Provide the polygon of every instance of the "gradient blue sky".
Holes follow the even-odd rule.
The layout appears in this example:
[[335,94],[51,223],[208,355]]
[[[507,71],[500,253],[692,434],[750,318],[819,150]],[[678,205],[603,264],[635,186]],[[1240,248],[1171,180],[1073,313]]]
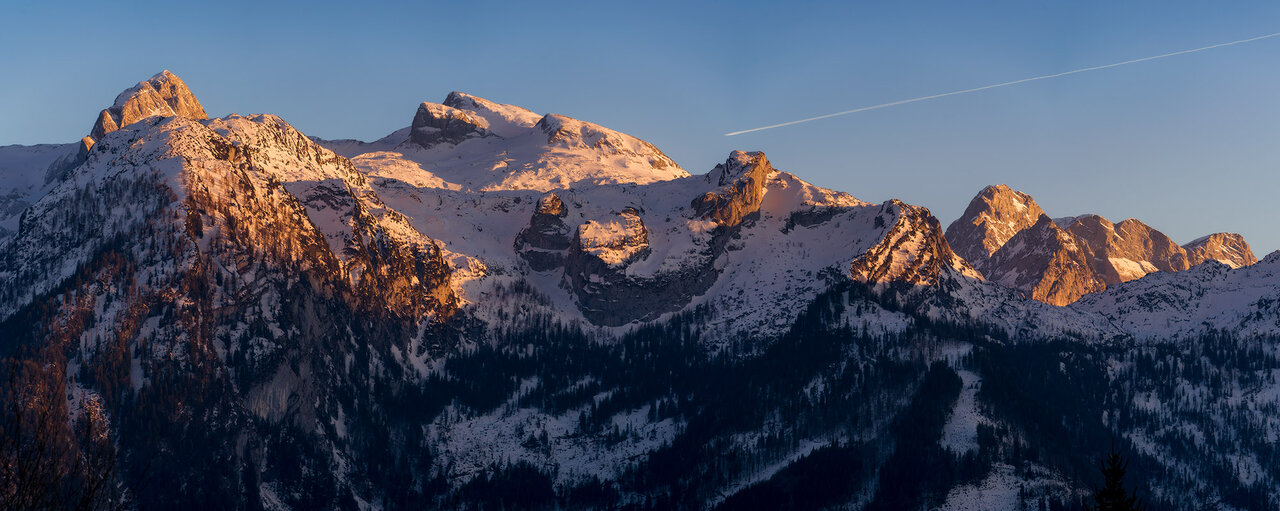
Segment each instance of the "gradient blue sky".
[[955,219],[982,185],[1002,182],[1033,195],[1053,217],[1097,212],[1115,221],[1137,217],[1183,243],[1213,231],[1243,233],[1260,257],[1280,247],[1280,38],[1271,40],[732,137],[723,133],[835,111],[1164,53],[1280,31],[1280,2],[844,2],[782,3],[660,2],[365,3],[347,2],[6,3],[0,23],[0,144],[74,141],[88,132],[94,117],[119,91],[167,67],[183,77],[211,114],[274,112],[309,134],[327,138],[375,139],[409,123],[418,101],[441,101],[451,89],[592,121],[650,140],[692,173],[704,173],[734,149],[765,150],[776,167],[871,202],[895,198],[929,207],[945,225]]

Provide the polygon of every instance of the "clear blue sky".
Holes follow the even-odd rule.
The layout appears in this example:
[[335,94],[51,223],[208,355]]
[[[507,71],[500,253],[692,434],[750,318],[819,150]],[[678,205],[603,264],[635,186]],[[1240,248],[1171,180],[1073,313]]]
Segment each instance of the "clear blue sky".
[[986,184],[1005,183],[1031,194],[1054,217],[1094,212],[1115,220],[1137,217],[1183,242],[1214,231],[1243,233],[1260,257],[1280,246],[1280,39],[936,100],[733,137],[723,133],[857,107],[1169,52],[1280,31],[1280,4],[1273,2],[819,2],[811,3],[447,2],[171,2],[6,3],[0,23],[0,144],[72,141],[87,133],[96,114],[121,90],[167,67],[184,78],[212,115],[270,112],[319,137],[374,139],[408,124],[419,101],[441,101],[451,89],[595,122],[650,140],[692,173],[704,173],[734,149],[764,150],[777,167],[870,201],[898,198],[930,207],[945,225],[958,216],[974,193]]

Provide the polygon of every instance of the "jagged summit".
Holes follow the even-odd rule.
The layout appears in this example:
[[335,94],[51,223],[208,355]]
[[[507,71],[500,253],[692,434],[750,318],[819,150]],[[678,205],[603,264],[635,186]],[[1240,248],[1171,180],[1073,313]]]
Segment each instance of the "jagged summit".
[[729,156],[724,163],[718,165],[705,175],[707,182],[713,182],[718,186],[726,185],[741,176],[750,172],[752,168],[762,165],[766,167],[770,165],[764,153],[759,151],[751,152],[739,150],[734,150]]
[[1093,268],[1092,255],[1087,245],[1083,244],[1072,234],[1058,225],[1046,215],[1042,213],[1035,224],[1018,232],[994,253],[982,270],[992,280],[1006,286],[1027,291],[1033,299],[1055,305],[1064,305],[1074,302],[1084,295],[1105,289],[1106,284]]
[[1209,260],[1217,260],[1235,269],[1255,263],[1256,259],[1241,236],[1229,233],[1212,234],[1180,247],[1163,233],[1136,219],[1129,219],[1116,223],[1094,214],[1049,219],[1030,196],[1003,185],[987,186],[973,199],[965,213],[947,229],[947,238],[957,252],[967,259],[990,280],[1029,292],[1034,299],[1057,305],[1069,304],[1086,294],[1157,272],[1183,271]]
[[736,226],[746,217],[758,211],[764,196],[766,182],[773,169],[763,152],[755,152],[733,151],[725,163],[716,166],[707,176],[707,182],[714,182],[717,189],[707,192],[693,201],[691,205],[698,217],[710,219],[723,226]]
[[493,135],[489,130],[490,125],[487,119],[479,116],[470,111],[424,101],[419,107],[411,125],[410,142],[423,147],[429,147],[441,143],[457,144],[471,137],[480,137]]
[[199,102],[180,78],[168,70],[165,70],[121,92],[115,99],[112,106],[101,111],[91,130],[89,137],[93,142],[99,140],[106,134],[150,116],[179,116],[194,119],[207,119],[207,114]]
[[1235,233],[1215,233],[1195,240],[1182,246],[1187,252],[1189,266],[1195,266],[1210,260],[1215,260],[1223,263],[1233,268],[1238,268],[1255,264],[1258,260],[1242,236]]
[[954,251],[980,270],[995,252],[1017,233],[1034,225],[1044,212],[1029,195],[1012,189],[1005,184],[986,186],[971,201],[964,214],[947,228],[946,236]]

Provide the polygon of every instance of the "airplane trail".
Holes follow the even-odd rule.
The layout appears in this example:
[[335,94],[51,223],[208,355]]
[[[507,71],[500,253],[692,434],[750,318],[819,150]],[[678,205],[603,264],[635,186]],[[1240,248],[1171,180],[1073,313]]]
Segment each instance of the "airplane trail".
[[788,126],[845,115],[934,99],[982,91],[990,89],[1098,70],[1204,51],[1224,47],[1242,44],[1280,36],[1280,32],[1260,36],[1185,50],[1079,69],[966,89],[920,97],[863,107],[802,119],[743,130],[726,133],[725,136],[732,136]]

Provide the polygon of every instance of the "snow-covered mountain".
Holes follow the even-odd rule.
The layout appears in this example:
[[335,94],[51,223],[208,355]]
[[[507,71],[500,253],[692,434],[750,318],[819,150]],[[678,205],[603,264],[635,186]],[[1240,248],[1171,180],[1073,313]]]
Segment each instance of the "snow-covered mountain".
[[42,144],[33,146],[8,145],[0,147],[0,244],[16,233],[21,213],[35,201],[46,193],[51,185],[61,179],[63,173],[79,163],[77,156],[80,144]]
[[[1215,234],[1180,247],[1135,219],[1113,224],[1095,215],[1052,221],[1029,196],[1002,186],[985,188],[946,233],[926,208],[891,199],[875,203],[807,183],[757,152],[734,151],[718,166],[693,176],[648,142],[594,124],[456,93],[406,112],[408,126],[374,142],[314,140],[272,114],[210,118],[185,83],[167,70],[121,93],[79,144],[0,147],[0,173],[6,177],[0,229],[0,354],[29,362],[67,409],[51,428],[79,428],[96,416],[111,442],[73,444],[115,452],[114,487],[138,508],[636,508],[1014,508],[1020,501],[1075,507],[1090,488],[1092,459],[1111,436],[1123,440],[1159,506],[1193,508],[1191,494],[1241,509],[1280,497],[1274,448],[1248,438],[1280,436],[1274,416],[1280,369],[1280,253],[1257,262],[1239,235]],[[1218,408],[1196,406],[1196,396],[1223,398]],[[1212,421],[1222,427],[1198,436],[1192,430]],[[4,414],[27,402],[9,399]]]
[[1115,286],[1103,293],[1085,296],[1073,307],[1103,315],[1134,336],[1144,339],[1174,339],[1200,333],[1205,330],[1221,330],[1249,336],[1273,335],[1280,330],[1280,252],[1275,252],[1253,265],[1236,269],[1227,264],[1212,260],[1176,274],[1161,272]]

